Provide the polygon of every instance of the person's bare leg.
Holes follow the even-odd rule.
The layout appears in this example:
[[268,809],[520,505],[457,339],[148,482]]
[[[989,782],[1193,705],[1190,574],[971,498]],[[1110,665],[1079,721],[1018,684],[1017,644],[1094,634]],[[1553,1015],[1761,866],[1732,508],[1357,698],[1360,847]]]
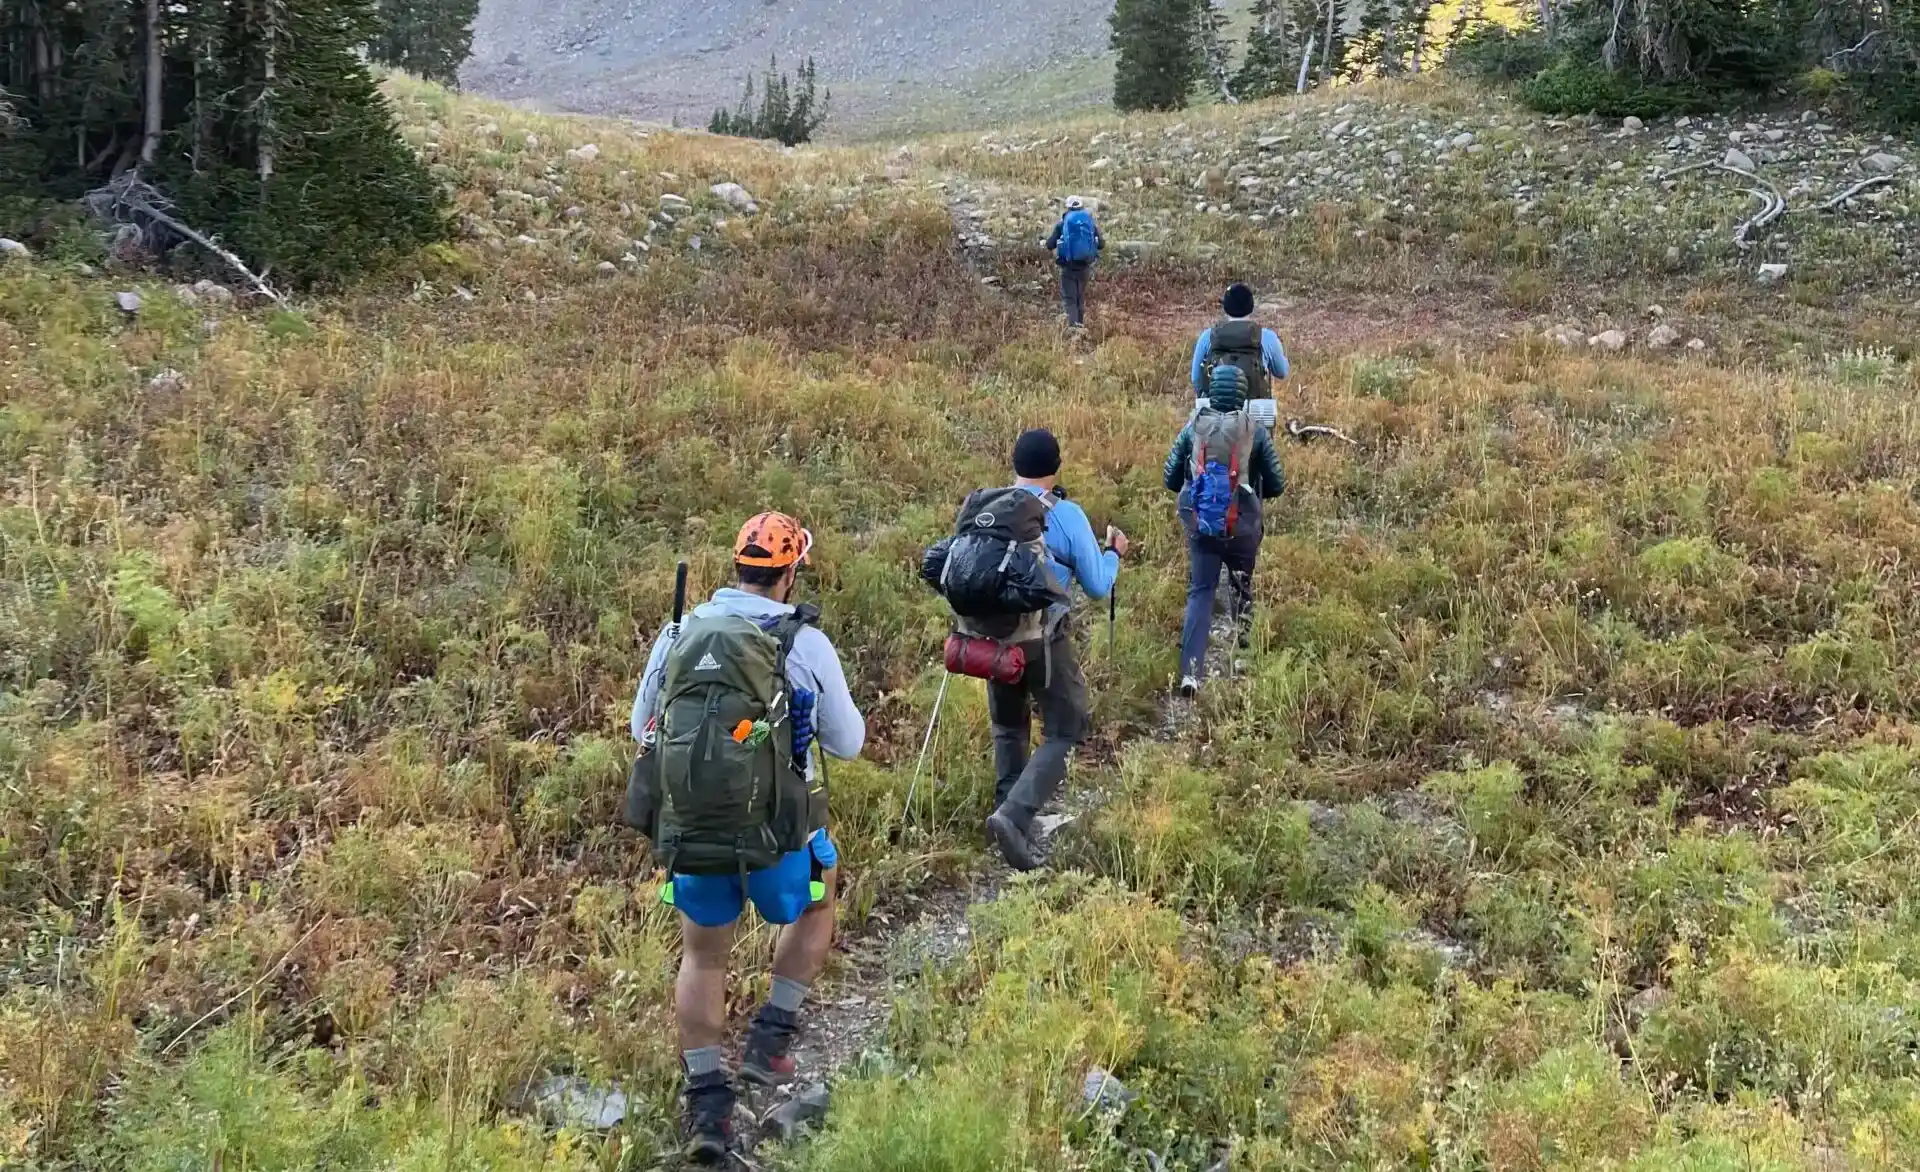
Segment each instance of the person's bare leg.
[[748,1033],[741,1066],[742,1079],[763,1086],[780,1086],[793,1077],[797,1069],[789,1051],[798,1031],[803,1003],[811,985],[822,972],[833,939],[837,890],[837,869],[827,868],[820,875],[825,895],[780,932],[772,965],[772,985],[767,1003],[757,1012]]
[[725,996],[728,964],[734,933],[734,925],[717,928],[701,927],[682,916],[683,953],[675,993],[680,1045],[683,1052],[719,1046],[725,1033]]
[[783,928],[777,941],[771,968],[772,975],[811,986],[823,970],[833,939],[837,901],[837,867],[823,870],[821,880],[826,893],[823,899],[813,904],[793,923]]

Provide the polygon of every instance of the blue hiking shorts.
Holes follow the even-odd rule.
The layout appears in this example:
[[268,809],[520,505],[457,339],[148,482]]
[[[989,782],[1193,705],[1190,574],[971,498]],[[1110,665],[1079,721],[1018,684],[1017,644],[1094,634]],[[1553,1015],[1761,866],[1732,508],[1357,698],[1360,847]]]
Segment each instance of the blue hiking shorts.
[[700,927],[715,928],[732,924],[741,917],[749,899],[762,919],[776,925],[792,924],[813,904],[826,898],[823,872],[837,866],[837,851],[825,829],[816,831],[805,848],[790,853],[774,866],[746,874],[744,887],[740,875],[675,875],[662,889],[661,898]]

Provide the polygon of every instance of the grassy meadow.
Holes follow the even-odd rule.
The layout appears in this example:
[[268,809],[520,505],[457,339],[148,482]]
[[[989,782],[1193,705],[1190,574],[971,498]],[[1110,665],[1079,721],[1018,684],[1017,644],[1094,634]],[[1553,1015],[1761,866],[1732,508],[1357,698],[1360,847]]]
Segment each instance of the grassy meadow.
[[[1030,424],[1060,435],[1073,499],[1134,535],[1113,655],[1091,611],[1083,624],[1098,727],[1071,778],[1095,809],[1061,837],[1057,869],[972,910],[971,948],[896,972],[887,1049],[846,1072],[825,1132],[761,1162],[798,1172],[1076,1170],[1232,1168],[1828,1172],[1920,1167],[1920,594],[1920,379],[1891,252],[1837,303],[1817,264],[1805,285],[1762,294],[1734,256],[1671,272],[1663,249],[1555,250],[1500,251],[1466,229],[1383,247],[1335,203],[1269,239],[1247,276],[1312,308],[1309,334],[1276,319],[1299,369],[1282,411],[1341,426],[1360,446],[1287,444],[1288,495],[1269,515],[1253,650],[1180,726],[1165,721],[1187,567],[1159,464],[1185,413],[1184,360],[1248,225],[1177,218],[1174,247],[1101,272],[1090,338],[1063,337],[1032,257],[996,258],[989,285],[956,249],[941,182],[1042,190],[1071,174],[1045,152],[1009,159],[966,141],[801,152],[517,112],[400,81],[393,91],[408,134],[455,192],[462,236],[378,284],[283,311],[196,304],[154,276],[86,276],[58,250],[0,273],[0,1167],[31,1169],[655,1169],[672,1149],[677,1076],[670,999],[678,936],[639,841],[613,824],[630,758],[627,705],[682,557],[699,592],[724,582],[734,527],[762,507],[795,512],[821,540],[803,592],[822,607],[872,729],[868,758],[831,774],[851,933],[882,930],[902,900],[978,868],[990,782],[983,695],[955,686],[929,816],[896,833],[938,674],[944,607],[915,580],[918,555]],[[1516,289],[1540,305],[1626,315],[1655,295],[1730,338],[1703,352],[1562,348],[1513,315]],[[555,1070],[624,1084],[637,1104],[613,1133],[557,1131],[521,1105],[529,1082]],[[1118,1119],[1081,1103],[1087,1067],[1108,1068],[1140,1096]],[[737,1009],[762,992],[770,932],[743,935]],[[1349,302],[1377,318],[1384,297],[1404,330],[1336,328]],[[761,207],[745,217],[707,193],[720,180],[745,184]],[[1571,223],[1601,219],[1573,189],[1555,194]],[[129,286],[146,297],[135,319],[112,303]]]

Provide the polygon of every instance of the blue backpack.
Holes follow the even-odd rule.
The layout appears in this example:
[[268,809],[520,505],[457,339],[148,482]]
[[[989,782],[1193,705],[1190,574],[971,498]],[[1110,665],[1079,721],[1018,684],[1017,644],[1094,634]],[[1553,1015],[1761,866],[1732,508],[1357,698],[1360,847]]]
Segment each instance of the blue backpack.
[[1192,499],[1196,531],[1201,536],[1224,539],[1234,536],[1239,512],[1239,491],[1251,452],[1253,429],[1245,411],[1222,413],[1203,406],[1196,413],[1194,420],[1194,455]]
[[1095,259],[1097,252],[1095,225],[1091,213],[1084,209],[1075,209],[1067,213],[1063,221],[1056,257],[1062,262],[1069,263],[1089,262]]

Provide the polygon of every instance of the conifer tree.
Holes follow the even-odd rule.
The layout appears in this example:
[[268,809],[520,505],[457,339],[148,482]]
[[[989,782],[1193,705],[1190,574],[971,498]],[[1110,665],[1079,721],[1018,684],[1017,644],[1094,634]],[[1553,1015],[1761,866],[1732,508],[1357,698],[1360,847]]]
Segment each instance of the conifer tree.
[[8,93],[14,117],[6,161],[29,157],[30,166],[0,166],[0,192],[42,201],[70,199],[133,171],[174,203],[183,221],[223,242],[287,283],[325,282],[445,232],[444,200],[437,186],[399,137],[392,115],[359,54],[380,32],[372,0],[13,0],[0,6],[0,88]]
[[1110,17],[1111,45],[1117,54],[1114,91],[1114,106],[1123,111],[1176,109],[1185,106],[1206,65],[1202,44],[1202,0],[1118,0]]
[[472,31],[480,0],[378,0],[379,32],[369,44],[370,55],[376,60],[443,84],[457,84],[458,72],[471,53]]

